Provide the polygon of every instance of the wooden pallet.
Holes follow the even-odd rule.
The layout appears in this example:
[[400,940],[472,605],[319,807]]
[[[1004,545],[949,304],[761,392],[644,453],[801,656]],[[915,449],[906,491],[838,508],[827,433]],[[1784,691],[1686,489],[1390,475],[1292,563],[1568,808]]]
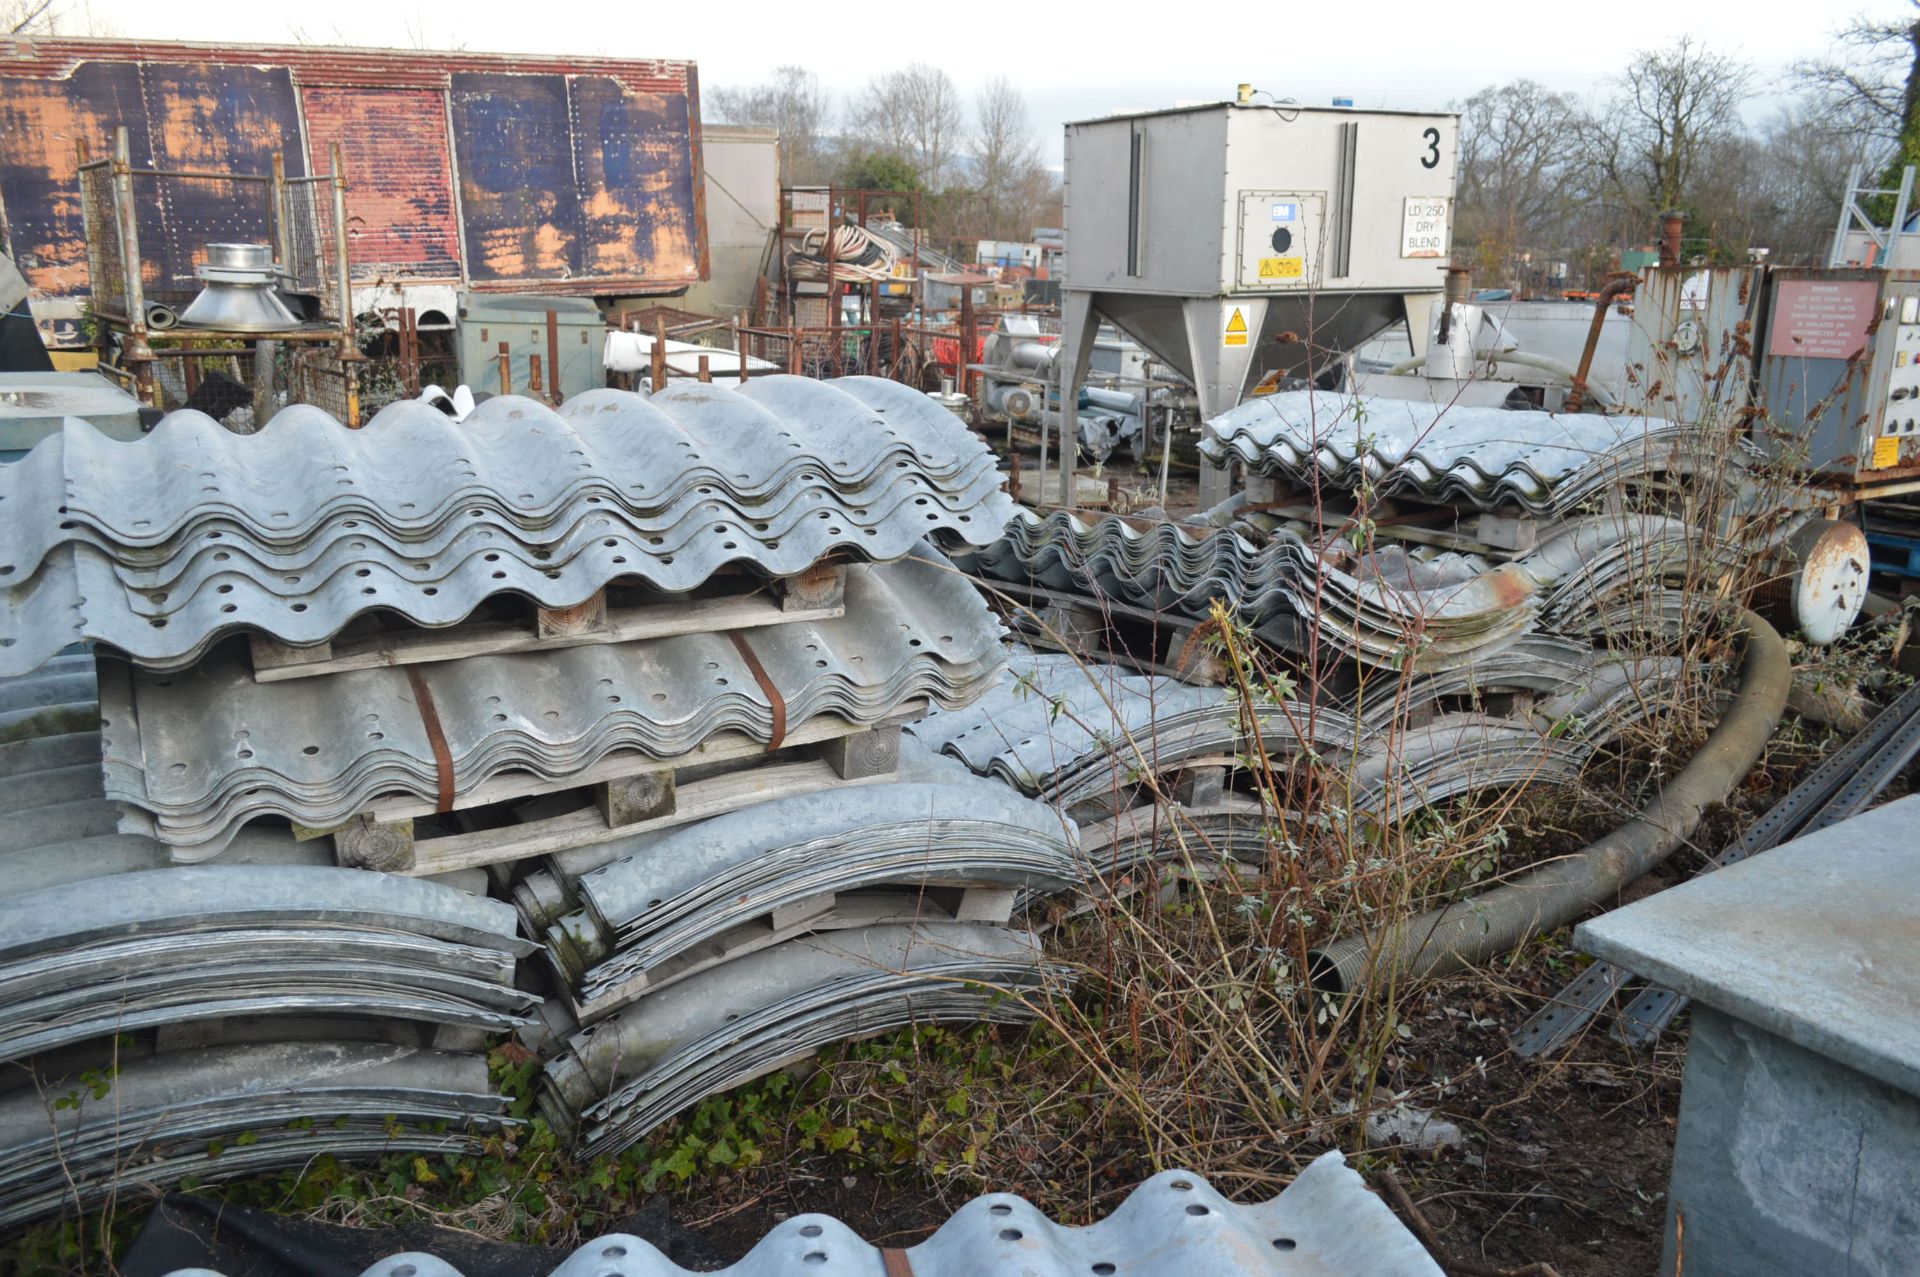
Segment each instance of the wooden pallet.
[[855,893],[818,895],[734,926],[588,1000],[579,1000],[563,972],[558,981],[568,1006],[581,1025],[591,1024],[643,997],[713,967],[806,934],[884,924],[957,921],[1002,926],[1009,924],[1018,893],[1012,888],[929,882],[923,886],[864,889]]
[[825,563],[797,577],[762,583],[743,592],[721,577],[702,597],[670,599],[638,606],[609,608],[606,588],[569,608],[538,608],[530,622],[486,621],[443,627],[371,632],[316,645],[292,646],[256,633],[250,636],[255,681],[265,683],[361,670],[464,659],[471,657],[626,642],[694,633],[716,633],[790,623],[834,619],[844,615],[845,565]]
[[1033,645],[1114,662],[1143,672],[1167,676],[1189,684],[1208,686],[1223,684],[1229,672],[1225,662],[1199,634],[1207,620],[1041,587],[978,577],[977,582],[993,606]]
[[[1541,523],[1530,514],[1498,514],[1397,496],[1372,502],[1368,516],[1377,542],[1409,542],[1506,561],[1536,547]],[[1328,535],[1339,536],[1353,530],[1358,510],[1348,493],[1327,489],[1316,507],[1310,492],[1293,488],[1275,478],[1253,475],[1246,479],[1247,510],[1312,524]]]
[[[898,776],[900,725],[925,715],[927,703],[914,700],[879,724],[861,727],[827,715],[802,725],[770,754],[764,741],[737,732],[715,735],[684,755],[663,759],[628,751],[614,754],[563,780],[549,781],[523,772],[496,775],[455,800],[454,811],[578,789],[584,801],[580,809],[545,819],[416,840],[414,820],[439,813],[432,801],[409,797],[379,800],[341,827],[299,831],[306,836],[332,835],[339,864],[416,876],[505,863],[702,820],[756,804],[851,783],[874,783]],[[759,759],[763,765],[709,775],[710,765]],[[680,773],[693,768],[704,774],[681,785]]]

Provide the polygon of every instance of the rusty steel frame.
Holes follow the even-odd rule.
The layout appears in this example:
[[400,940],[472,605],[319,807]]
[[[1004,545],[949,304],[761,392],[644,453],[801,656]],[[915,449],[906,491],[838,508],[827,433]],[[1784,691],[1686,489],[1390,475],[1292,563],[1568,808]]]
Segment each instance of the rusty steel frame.
[[[76,144],[98,364],[126,378],[140,402],[159,407],[153,364],[162,357],[189,360],[215,354],[254,358],[261,342],[336,346],[342,387],[339,402],[327,405],[352,427],[361,424],[356,366],[362,359],[355,347],[346,210],[347,183],[340,144],[331,144],[332,172],[289,179],[281,152],[273,153],[271,176],[212,171],[136,168],[132,163],[129,129],[116,127],[112,156],[94,161],[83,139]],[[314,188],[308,199],[316,212],[323,206],[330,220],[331,262],[321,243],[314,244],[320,270],[332,275],[301,279],[332,289],[334,318],[273,334],[219,332],[205,329],[152,329],[147,313],[145,281],[139,236],[136,179],[220,181],[261,188],[276,265],[285,271],[292,268],[294,195],[299,188]],[[88,187],[104,174],[108,208],[97,208]],[[245,340],[246,349],[216,350],[195,345],[196,341]],[[331,374],[331,370],[303,365],[295,380]],[[120,354],[117,368],[111,359],[117,333]],[[103,298],[103,280],[114,290]]]

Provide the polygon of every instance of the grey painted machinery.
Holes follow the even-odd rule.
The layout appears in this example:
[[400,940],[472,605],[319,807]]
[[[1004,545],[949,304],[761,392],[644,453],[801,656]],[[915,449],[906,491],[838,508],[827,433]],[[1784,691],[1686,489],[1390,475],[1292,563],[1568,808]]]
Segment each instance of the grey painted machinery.
[[[1242,100],[1070,123],[1066,128],[1067,258],[1059,380],[1063,399],[1075,397],[1086,376],[1095,325],[1104,316],[1193,383],[1204,420],[1234,407],[1251,380],[1321,374],[1339,363],[1340,357],[1398,319],[1423,336],[1446,258],[1455,178],[1457,117],[1449,113],[1368,112],[1256,103],[1243,91]],[[1224,484],[1203,470],[1203,501]]]

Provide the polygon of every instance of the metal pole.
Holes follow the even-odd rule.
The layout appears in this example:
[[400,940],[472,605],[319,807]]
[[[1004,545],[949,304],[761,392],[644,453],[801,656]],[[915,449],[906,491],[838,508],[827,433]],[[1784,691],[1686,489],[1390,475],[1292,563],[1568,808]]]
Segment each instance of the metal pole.
[[956,380],[960,393],[970,398],[972,390],[970,366],[972,360],[977,327],[971,285],[963,283],[961,287],[960,324],[961,335],[956,370]]
[[1901,181],[1896,200],[1894,219],[1889,229],[1885,261],[1874,263],[1887,269],[1897,269],[1898,248],[1908,214],[1915,180],[1915,168],[1909,164],[1903,168]]
[[121,253],[123,299],[127,307],[128,336],[121,349],[121,361],[133,373],[136,398],[150,406],[159,407],[155,395],[151,349],[148,342],[138,232],[133,190],[129,131],[124,125],[116,128],[112,175],[115,220]]
[[330,147],[332,166],[331,186],[333,207],[335,252],[335,284],[338,294],[343,353],[352,349],[354,324],[345,204],[346,183],[342,148],[337,140]]
[[1846,239],[1854,214],[1861,176],[1861,165],[1856,162],[1850,167],[1835,233],[1830,249],[1829,266],[1841,266],[1845,260]]
[[[1170,405],[1163,409],[1163,448],[1158,489],[1158,503],[1164,515],[1168,497],[1171,439],[1173,414]],[[1141,397],[1144,431],[1151,415],[1151,391],[1143,387]]]
[[549,390],[548,399],[556,406],[564,400],[562,385],[557,316],[557,312],[550,309],[545,314],[547,338]]
[[275,251],[281,271],[293,273],[293,266],[289,220],[288,194],[283,153],[276,150],[272,156],[271,214]]

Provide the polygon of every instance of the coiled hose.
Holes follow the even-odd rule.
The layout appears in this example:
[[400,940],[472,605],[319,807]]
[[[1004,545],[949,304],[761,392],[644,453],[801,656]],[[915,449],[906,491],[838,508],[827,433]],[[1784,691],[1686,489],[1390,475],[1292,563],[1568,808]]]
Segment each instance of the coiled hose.
[[1754,766],[1784,711],[1793,671],[1786,645],[1774,628],[1749,609],[1735,610],[1735,628],[1746,636],[1740,684],[1725,715],[1693,758],[1636,817],[1578,852],[1539,866],[1509,884],[1390,926],[1341,938],[1309,954],[1314,987],[1332,993],[1354,992],[1387,978],[1447,974],[1514,949],[1536,934],[1562,926],[1658,866],[1695,830],[1709,807],[1724,800]]

